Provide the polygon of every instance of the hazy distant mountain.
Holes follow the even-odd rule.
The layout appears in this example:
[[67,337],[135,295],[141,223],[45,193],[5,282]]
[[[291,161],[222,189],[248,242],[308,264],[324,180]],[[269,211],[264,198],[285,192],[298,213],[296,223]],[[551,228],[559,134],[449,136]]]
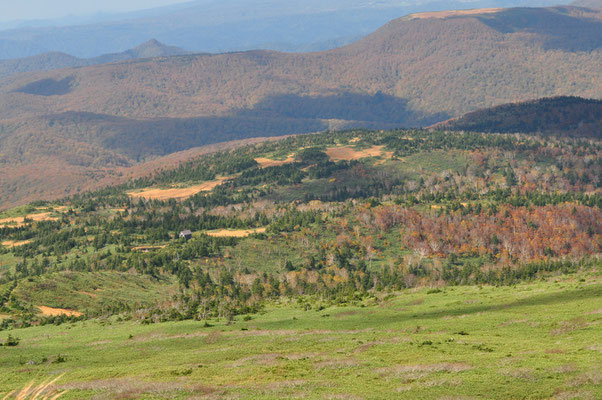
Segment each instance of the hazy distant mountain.
[[[0,59],[22,58],[49,52],[62,52],[82,58],[91,58],[103,54],[120,52],[152,38],[195,52],[224,52],[257,49],[269,49],[283,51],[318,51],[337,47],[351,42],[373,31],[392,19],[417,12],[467,8],[554,5],[568,0],[408,0],[306,0],[302,2],[287,0],[198,0],[188,3],[120,15],[99,16],[96,23],[81,24],[87,19],[72,20],[79,25],[53,26],[53,21],[46,21],[46,27],[41,26],[0,31]],[[44,21],[38,21],[36,25],[44,25]]]
[[525,102],[511,103],[474,111],[460,117],[434,125],[433,129],[454,130],[499,133],[537,133],[602,138],[602,100],[560,96],[551,98],[545,98]]
[[570,4],[576,6],[592,8],[602,8],[602,0],[577,0]]
[[[422,13],[394,20],[372,34],[348,46],[324,52],[298,54],[258,51],[211,55],[189,55],[130,61],[49,72],[16,75],[0,80],[0,203],[12,203],[58,193],[70,193],[78,190],[78,183],[107,177],[114,166],[132,165],[142,160],[202,145],[241,138],[311,132],[330,128],[359,127],[378,128],[424,126],[478,109],[504,103],[561,95],[602,99],[602,11],[571,7],[547,8],[488,9],[466,12]],[[61,180],[67,170],[72,175]]]
[[141,45],[129,50],[119,53],[108,54],[89,59],[83,59],[59,52],[53,52],[19,59],[5,60],[0,60],[0,78],[20,72],[45,71],[73,67],[80,67],[134,59],[145,58],[162,57],[187,54],[187,52],[177,47],[167,46],[153,39]]

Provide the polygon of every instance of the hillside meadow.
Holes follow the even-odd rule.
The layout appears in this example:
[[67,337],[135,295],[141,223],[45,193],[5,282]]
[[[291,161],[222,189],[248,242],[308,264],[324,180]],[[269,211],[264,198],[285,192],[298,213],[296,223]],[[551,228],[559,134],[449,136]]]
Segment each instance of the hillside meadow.
[[601,396],[602,345],[600,341],[602,314],[602,281],[600,269],[510,286],[476,286],[410,289],[350,302],[345,306],[286,299],[267,305],[260,314],[238,316],[232,321],[212,318],[205,322],[195,321],[169,322],[146,325],[131,321],[121,321],[119,316],[65,324],[14,330],[0,333],[3,342],[9,334],[20,339],[17,346],[0,348],[0,393],[18,388],[32,380],[37,381],[63,375],[54,386],[56,391],[68,391],[60,398],[69,399],[231,399],[242,398],[265,399],[294,398],[331,399],[576,399],[595,399]]

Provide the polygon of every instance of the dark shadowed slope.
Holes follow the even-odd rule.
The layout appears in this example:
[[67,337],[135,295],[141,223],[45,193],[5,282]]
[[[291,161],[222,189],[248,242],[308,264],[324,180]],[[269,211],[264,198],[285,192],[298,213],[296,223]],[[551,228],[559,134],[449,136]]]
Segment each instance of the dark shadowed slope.
[[602,100],[585,99],[577,97],[554,97],[525,102],[507,104],[471,112],[459,118],[447,121],[434,125],[433,129],[456,130],[497,133],[512,133],[517,132],[565,135],[602,138]]

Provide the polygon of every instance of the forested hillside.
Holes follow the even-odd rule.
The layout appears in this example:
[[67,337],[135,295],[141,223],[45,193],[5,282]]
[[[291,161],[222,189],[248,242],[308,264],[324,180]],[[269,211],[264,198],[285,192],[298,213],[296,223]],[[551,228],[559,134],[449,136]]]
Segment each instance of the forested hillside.
[[[39,202],[0,214],[0,289],[5,290],[1,312],[12,316],[3,320],[4,327],[53,322],[38,315],[38,306],[73,310],[78,317],[134,311],[148,321],[230,315],[259,310],[267,300],[284,296],[316,295],[339,302],[377,290],[441,284],[508,284],[543,274],[599,268],[601,224],[601,145],[598,139],[563,139],[526,136],[396,130],[392,131],[351,131],[296,137],[207,155],[122,185],[53,202]],[[113,279],[128,281],[130,277],[169,290],[173,298],[157,303],[162,292],[129,300],[108,293],[121,293]],[[192,230],[191,240],[179,238],[180,231]],[[88,279],[89,274],[101,274],[102,280]],[[86,293],[106,290],[91,299]]]
[[525,102],[513,103],[475,111],[458,118],[443,122],[435,125],[433,129],[464,130],[478,132],[501,133],[509,133],[516,132],[567,135],[583,137],[602,137],[602,100],[585,99],[576,97],[554,97]]
[[602,144],[599,138],[413,130],[351,130],[291,137],[207,154],[122,184],[53,201],[39,201],[0,213],[0,390],[1,394],[51,375],[55,381],[44,387],[70,400],[106,397],[151,398],[239,397],[269,399],[287,397],[321,398],[335,391],[345,398],[431,398],[450,393],[499,399],[522,397],[548,399],[556,393],[598,395],[600,282],[602,267]]
[[[49,189],[44,182],[52,182],[52,192],[73,193],[92,176],[110,178],[112,170],[172,152],[210,143],[256,136],[268,136],[354,127],[383,128],[430,125],[481,107],[554,95],[577,95],[590,98],[602,98],[600,11],[573,7],[491,10],[418,14],[391,22],[373,34],[348,46],[325,52],[301,54],[288,54],[264,51],[214,55],[190,55],[22,75],[0,81],[0,167],[2,179],[0,201],[3,205],[44,198]],[[23,177],[30,189],[22,190]]]

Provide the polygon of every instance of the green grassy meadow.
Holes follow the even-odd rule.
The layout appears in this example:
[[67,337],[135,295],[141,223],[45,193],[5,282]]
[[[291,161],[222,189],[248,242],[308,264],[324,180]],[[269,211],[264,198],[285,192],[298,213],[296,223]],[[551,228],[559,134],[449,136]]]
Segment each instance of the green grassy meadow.
[[170,322],[144,325],[134,321],[119,321],[118,317],[83,321],[55,326],[50,325],[0,332],[0,342],[4,342],[9,334],[20,339],[18,347],[0,347],[0,394],[23,386],[33,379],[39,381],[64,374],[57,384],[57,389],[68,389],[64,399],[158,399],[237,398],[268,399],[291,398],[348,399],[602,399],[602,279],[598,270],[503,287],[483,286],[450,286],[438,289],[410,289],[340,307],[304,299],[268,305],[264,311],[251,317],[237,316],[231,324],[224,320],[194,321]]

